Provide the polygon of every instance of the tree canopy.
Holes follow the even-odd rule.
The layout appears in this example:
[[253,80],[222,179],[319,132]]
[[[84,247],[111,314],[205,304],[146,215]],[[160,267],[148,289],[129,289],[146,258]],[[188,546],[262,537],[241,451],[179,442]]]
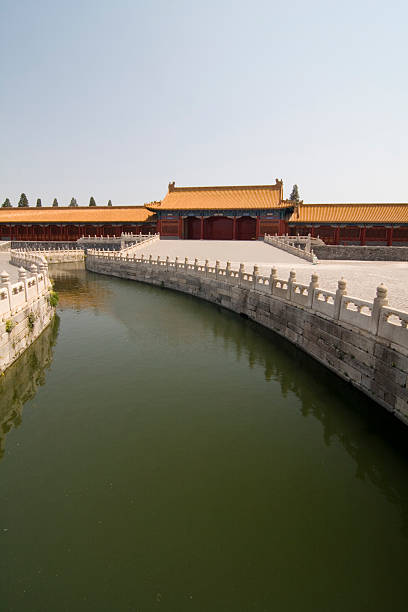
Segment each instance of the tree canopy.
[[9,199],[10,198],[6,198],[2,205],[2,207],[7,207],[5,208],[12,207],[12,206]]
[[22,193],[20,197],[20,199],[18,203],[18,207],[28,207],[29,205],[29,203],[26,195],[24,194],[26,193]]
[[296,183],[293,187],[290,197],[290,201],[295,202],[299,202],[300,198],[299,196],[299,192],[297,184]]
[[93,195],[90,199],[89,204],[89,206],[96,206],[96,203],[94,198]]
[[42,203],[40,198],[38,198],[36,203],[36,207],[42,207]]
[[52,206],[54,207],[58,207],[58,203],[57,198],[54,198]]
[[112,202],[110,199],[107,204],[107,206],[112,206]]
[[78,207],[77,201],[76,198],[72,197],[72,198],[69,205],[71,207]]

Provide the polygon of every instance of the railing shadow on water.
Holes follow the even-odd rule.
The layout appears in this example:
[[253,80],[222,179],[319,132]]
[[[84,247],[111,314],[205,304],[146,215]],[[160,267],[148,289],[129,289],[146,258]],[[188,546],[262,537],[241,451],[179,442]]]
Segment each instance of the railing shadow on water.
[[60,322],[60,318],[56,315],[48,326],[34,342],[7,370],[0,378],[0,461],[5,451],[6,437],[10,430],[17,427],[21,424],[24,405],[35,396],[39,387],[45,384],[46,372],[52,363],[53,355],[53,349],[57,340]]

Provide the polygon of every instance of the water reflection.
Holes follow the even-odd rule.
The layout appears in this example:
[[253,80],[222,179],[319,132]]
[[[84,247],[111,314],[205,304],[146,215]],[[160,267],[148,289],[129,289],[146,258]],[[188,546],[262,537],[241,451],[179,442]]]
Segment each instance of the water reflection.
[[59,316],[55,316],[50,324],[39,337],[0,378],[0,459],[4,456],[6,436],[12,428],[16,428],[21,424],[24,404],[34,397],[39,387],[45,384],[46,371],[51,364],[53,356],[53,348],[56,343],[60,322]]
[[408,434],[407,428],[381,407],[347,383],[323,367],[313,359],[279,336],[250,321],[244,321],[240,334],[232,321],[214,318],[210,327],[214,337],[224,339],[225,346],[234,346],[238,360],[246,358],[251,369],[257,364],[263,367],[266,381],[278,381],[283,398],[292,393],[301,401],[300,410],[303,417],[316,419],[322,424],[322,434],[326,447],[338,441],[355,463],[355,477],[363,481],[368,481],[382,492],[389,501],[399,507],[402,519],[404,534],[408,536],[408,502],[405,486],[401,486],[402,482],[399,461],[406,465],[408,458],[407,442]]
[[59,295],[59,307],[76,310],[77,312],[83,309],[90,309],[96,312],[102,312],[107,310],[108,299],[111,295],[111,292],[106,285],[99,277],[86,271],[83,263],[58,264],[49,266],[50,275],[55,284],[55,289]]

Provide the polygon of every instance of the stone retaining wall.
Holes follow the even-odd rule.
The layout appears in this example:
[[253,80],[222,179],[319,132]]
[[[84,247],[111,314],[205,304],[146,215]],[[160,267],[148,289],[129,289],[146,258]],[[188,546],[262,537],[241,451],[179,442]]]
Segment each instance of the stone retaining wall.
[[326,245],[324,246],[314,246],[314,252],[318,259],[323,260],[351,260],[374,261],[408,261],[408,246],[369,246],[347,245]]
[[[54,308],[50,306],[47,295],[42,295],[32,303],[24,305],[19,312],[12,314],[6,319],[0,322],[0,371],[2,372],[12,364],[38,337],[49,324],[53,318],[55,313]],[[11,324],[12,328],[10,332],[6,332],[6,326]]]
[[0,296],[0,372],[2,372],[14,362],[42,332],[48,326],[54,315],[54,309],[50,304],[50,284],[45,263],[39,271],[33,263],[29,277],[25,269],[19,268],[19,281],[13,284],[9,283],[9,276],[7,272],[1,273]]
[[288,281],[279,280],[273,270],[269,278],[259,276],[255,266],[253,274],[245,272],[242,263],[239,271],[233,271],[228,263],[226,268],[202,266],[197,263],[161,261],[129,258],[116,253],[104,254],[94,252],[88,254],[86,266],[91,271],[139,281],[187,293],[222,306],[237,313],[242,314],[284,337],[353,385],[408,424],[408,313],[401,313],[387,307],[386,288],[379,287],[377,297],[372,304],[346,295],[346,281],[339,281],[339,290],[334,294],[318,288],[317,276],[313,275],[309,287],[296,282],[296,276],[293,271]]

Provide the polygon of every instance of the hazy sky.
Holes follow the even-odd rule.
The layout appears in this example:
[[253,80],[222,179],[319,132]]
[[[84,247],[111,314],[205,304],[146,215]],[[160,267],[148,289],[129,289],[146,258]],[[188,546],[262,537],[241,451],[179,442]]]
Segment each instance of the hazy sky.
[[99,204],[139,204],[164,197],[170,179],[178,185],[267,184],[283,177],[286,196],[296,181],[304,201],[407,201],[408,61],[408,3],[401,1],[350,1],[132,0],[0,0],[0,200],[8,196],[14,204],[23,190],[33,204],[38,196],[47,204],[55,197],[64,205],[75,195],[80,204],[88,204],[91,194]]

